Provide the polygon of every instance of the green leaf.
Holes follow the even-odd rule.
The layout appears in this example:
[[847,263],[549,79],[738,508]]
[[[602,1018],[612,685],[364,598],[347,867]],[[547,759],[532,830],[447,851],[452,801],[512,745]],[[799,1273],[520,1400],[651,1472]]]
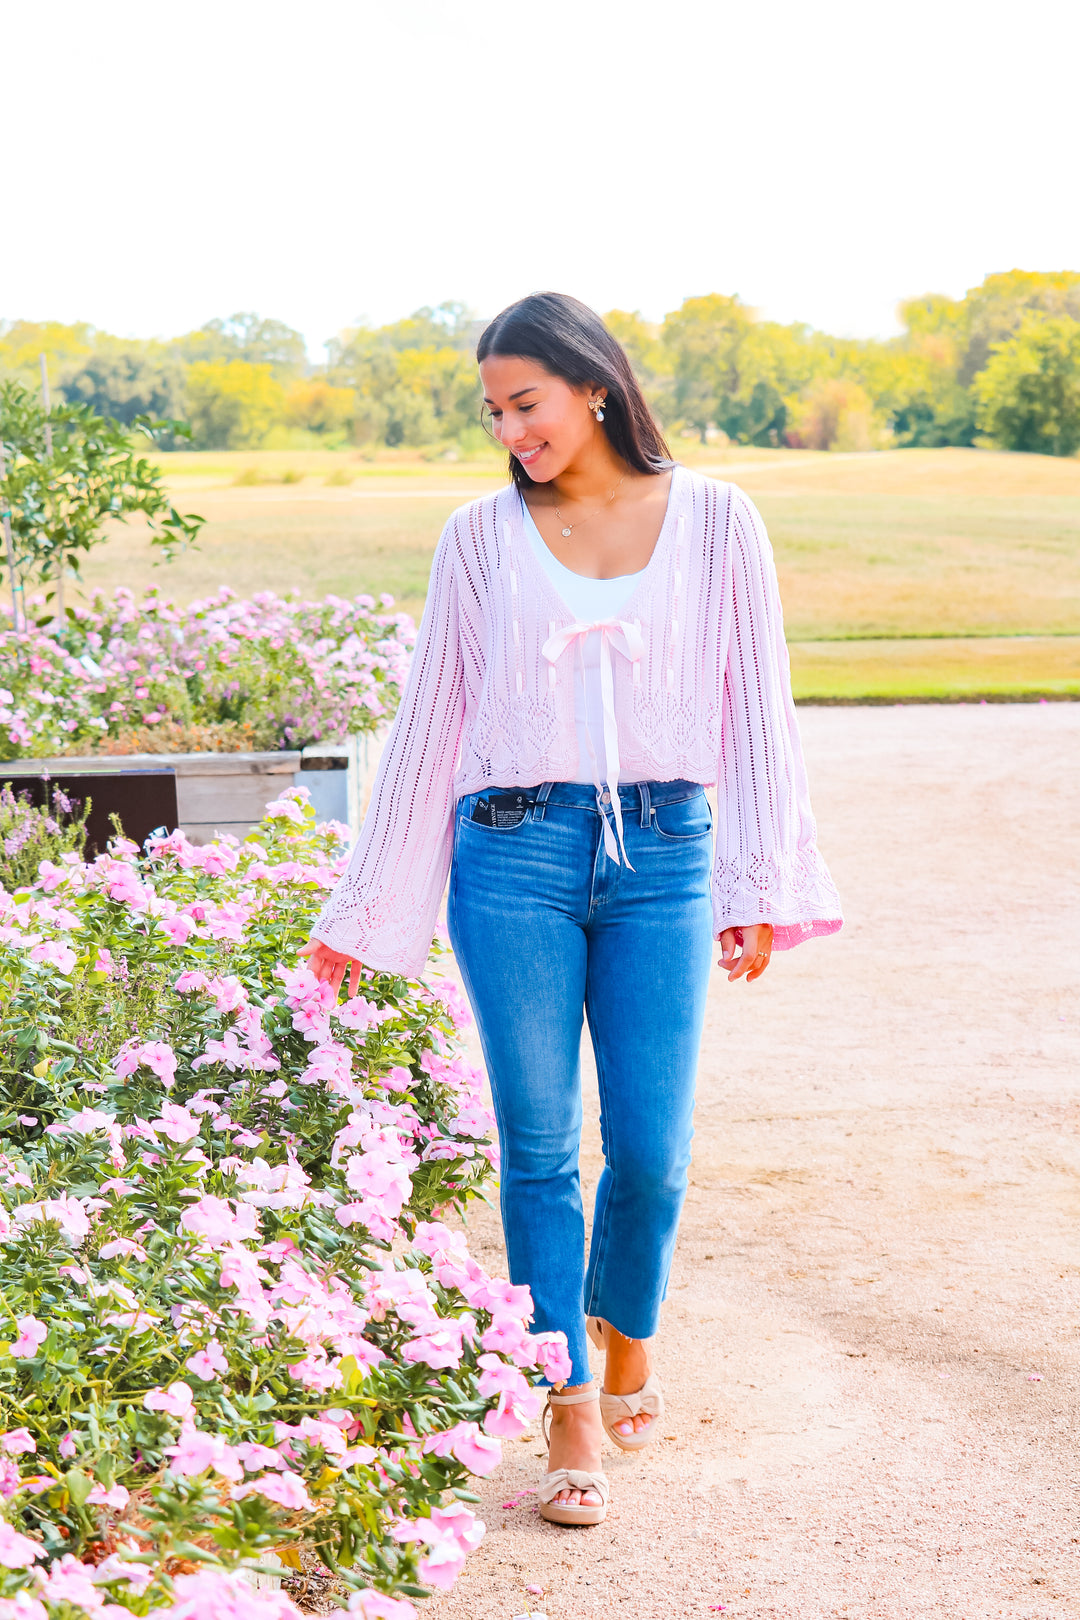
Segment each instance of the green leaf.
[[82,1470],[76,1467],[69,1470],[64,1476],[64,1481],[73,1504],[77,1507],[81,1507],[85,1504],[94,1485],[92,1477]]

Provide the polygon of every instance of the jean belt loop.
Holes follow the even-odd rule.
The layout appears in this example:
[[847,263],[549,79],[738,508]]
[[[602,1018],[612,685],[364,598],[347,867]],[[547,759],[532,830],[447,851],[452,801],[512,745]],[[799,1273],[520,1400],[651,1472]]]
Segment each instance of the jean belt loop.
[[532,816],[533,821],[543,821],[547,800],[555,783],[549,781],[541,784],[533,805]]
[[641,801],[641,828],[648,828],[651,820],[651,801],[648,783],[644,781],[638,784]]

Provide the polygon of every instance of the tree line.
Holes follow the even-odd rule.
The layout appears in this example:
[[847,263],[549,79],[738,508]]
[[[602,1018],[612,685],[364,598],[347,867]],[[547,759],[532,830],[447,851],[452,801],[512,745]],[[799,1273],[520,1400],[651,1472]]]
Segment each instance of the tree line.
[[[841,339],[804,325],[764,321],[735,295],[689,297],[659,324],[617,309],[605,317],[629,353],[655,413],[670,436],[746,444],[856,451],[891,446],[984,445],[1069,456],[1080,450],[1080,273],[1012,271],[991,275],[959,300],[932,293],[901,304],[902,334],[889,340]],[[241,313],[168,341],[122,340],[83,324],[8,322],[0,325],[0,376],[36,379],[39,353],[48,355],[55,388],[64,399],[125,423],[141,415],[187,421],[198,449],[366,445],[475,449],[485,442],[473,350],[483,323],[459,303],[446,303],[384,326],[357,325],[329,342],[325,365],[310,364],[301,335],[279,321]]]

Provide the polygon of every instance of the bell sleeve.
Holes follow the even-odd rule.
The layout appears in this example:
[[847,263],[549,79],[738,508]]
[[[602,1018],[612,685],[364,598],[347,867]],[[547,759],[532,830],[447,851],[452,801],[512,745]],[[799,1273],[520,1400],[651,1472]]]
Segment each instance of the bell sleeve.
[[774,949],[787,950],[807,939],[834,933],[842,927],[842,912],[836,887],[818,849],[801,742],[791,686],[778,583],[771,546],[762,520],[749,498],[733,488],[729,519],[727,584],[729,637],[724,679],[713,890],[714,937],[729,928],[769,922],[774,928]]
[[453,519],[446,526],[435,553],[426,603],[401,703],[379,764],[370,805],[347,869],[334,888],[313,929],[313,935],[336,950],[361,960],[368,966],[413,977],[423,970],[430,950],[436,917],[451,861],[454,805],[453,782],[465,718],[464,666],[460,638]]

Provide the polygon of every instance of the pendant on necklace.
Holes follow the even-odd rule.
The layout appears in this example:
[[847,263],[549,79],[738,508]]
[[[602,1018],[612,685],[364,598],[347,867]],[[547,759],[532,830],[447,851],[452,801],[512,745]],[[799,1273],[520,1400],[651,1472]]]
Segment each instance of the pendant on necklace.
[[561,530],[562,537],[570,537],[572,533],[571,527],[566,527]]

